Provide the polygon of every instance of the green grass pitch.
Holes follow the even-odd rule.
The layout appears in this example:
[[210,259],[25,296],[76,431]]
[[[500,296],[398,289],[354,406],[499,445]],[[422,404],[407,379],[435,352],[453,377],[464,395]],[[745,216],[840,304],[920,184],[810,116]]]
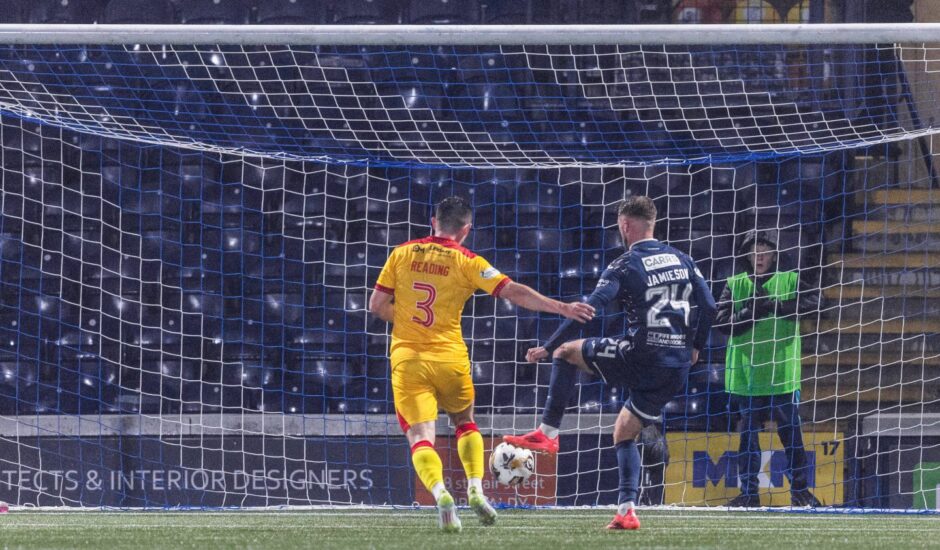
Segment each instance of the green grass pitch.
[[940,543],[940,518],[934,516],[743,513],[641,510],[642,529],[637,532],[606,532],[603,528],[613,512],[605,510],[502,510],[497,526],[482,528],[469,511],[463,510],[464,532],[449,536],[438,531],[433,510],[370,510],[358,508],[310,511],[260,512],[41,512],[21,511],[0,516],[0,548],[91,548],[98,549],[197,548],[348,549],[359,548],[400,549],[437,548],[462,548],[466,550],[486,550],[490,548],[586,549],[615,548],[713,548],[730,549],[793,548],[817,548],[821,550],[872,548],[937,548]]

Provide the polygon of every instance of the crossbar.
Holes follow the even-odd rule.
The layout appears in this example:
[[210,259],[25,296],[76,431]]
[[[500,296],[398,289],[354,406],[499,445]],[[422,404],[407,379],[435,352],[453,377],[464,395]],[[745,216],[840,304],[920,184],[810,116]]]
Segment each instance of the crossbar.
[[876,24],[729,24],[707,25],[145,25],[51,24],[0,24],[0,44],[176,44],[199,45],[374,45],[378,46],[427,45],[602,45],[628,44],[643,45],[665,45],[824,44],[921,43],[940,42],[940,23]]

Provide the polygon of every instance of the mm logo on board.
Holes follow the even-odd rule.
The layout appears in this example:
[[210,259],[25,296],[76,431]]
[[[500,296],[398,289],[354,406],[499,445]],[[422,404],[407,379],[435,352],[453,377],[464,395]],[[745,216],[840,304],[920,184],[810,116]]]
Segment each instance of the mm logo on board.
[[[740,480],[738,458],[739,435],[735,433],[667,433],[671,461],[666,470],[665,504],[721,506],[740,493]],[[809,487],[818,499],[826,505],[837,505],[843,502],[843,455],[842,434],[804,432],[804,439],[810,471],[808,477]],[[759,435],[762,452],[761,466],[758,477],[762,506],[790,506],[789,480],[787,476],[787,456],[776,433],[764,432]]]

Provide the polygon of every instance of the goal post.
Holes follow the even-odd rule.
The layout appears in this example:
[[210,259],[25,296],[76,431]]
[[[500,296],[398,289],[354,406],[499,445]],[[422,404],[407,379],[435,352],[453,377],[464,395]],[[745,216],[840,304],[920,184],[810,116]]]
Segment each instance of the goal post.
[[[811,489],[825,506],[852,509],[935,510],[940,474],[939,416],[940,194],[935,164],[940,24],[880,25],[542,26],[256,26],[0,25],[0,461],[0,499],[17,506],[234,507],[431,503],[411,472],[408,449],[394,415],[388,373],[389,326],[366,313],[367,296],[392,247],[428,233],[432,205],[448,195],[466,196],[474,207],[474,227],[466,244],[506,274],[550,296],[571,301],[589,295],[606,265],[623,252],[615,221],[617,204],[627,196],[650,195],[661,213],[656,236],[693,256],[717,297],[728,278],[747,269],[741,245],[748,231],[773,230],[780,270],[793,271],[821,301],[818,309],[802,312],[799,404]],[[643,433],[645,504],[722,507],[738,492],[743,473],[735,400],[725,388],[727,336],[715,328],[682,393],[667,405],[658,433]],[[525,363],[525,350],[549,337],[560,321],[480,294],[467,302],[463,322],[475,382],[478,423],[490,450],[503,434],[531,430],[546,396],[550,365]],[[488,484],[489,493],[506,505],[607,505],[616,499],[616,462],[611,447],[612,422],[628,391],[584,377],[566,418],[558,458],[539,457],[537,475],[517,490]],[[788,454],[769,408],[761,434],[760,496],[763,506],[790,506]],[[442,418],[437,431],[449,482],[459,495],[463,482],[450,428]],[[586,336],[622,334],[623,312],[612,309],[583,331]]]

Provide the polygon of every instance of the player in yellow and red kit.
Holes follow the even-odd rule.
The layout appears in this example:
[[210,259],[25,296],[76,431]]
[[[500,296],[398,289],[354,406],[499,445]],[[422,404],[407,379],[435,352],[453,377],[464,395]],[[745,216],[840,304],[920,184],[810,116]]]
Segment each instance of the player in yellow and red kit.
[[528,309],[559,314],[581,322],[590,321],[595,309],[584,303],[564,303],[546,297],[525,285],[513,282],[481,257],[461,246],[471,229],[472,210],[465,198],[449,197],[438,203],[431,221],[435,235],[401,244],[393,250],[380,274],[368,306],[372,313],[393,324],[391,348],[391,380],[398,419],[412,449],[412,462],[420,479],[436,500],[441,528],[452,533],[461,529],[452,497],[444,487],[442,461],[433,446],[439,407],[447,413],[456,427],[458,453],[468,478],[468,502],[483,524],[495,523],[496,513],[483,494],[482,479],[485,470],[483,440],[473,420],[474,389],[471,378],[469,356],[463,339],[460,322],[464,304],[478,289]]

